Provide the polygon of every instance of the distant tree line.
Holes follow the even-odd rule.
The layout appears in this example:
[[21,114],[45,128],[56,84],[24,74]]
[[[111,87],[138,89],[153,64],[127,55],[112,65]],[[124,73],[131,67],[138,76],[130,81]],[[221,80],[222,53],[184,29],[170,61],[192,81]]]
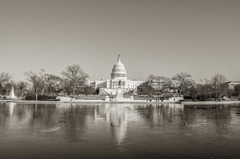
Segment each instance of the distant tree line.
[[[89,77],[79,65],[76,64],[65,67],[67,68],[61,72],[61,76],[59,76],[47,73],[42,69],[38,72],[29,71],[24,73],[26,80],[24,81],[15,82],[10,74],[5,72],[0,72],[0,97],[3,98],[7,96],[10,92],[12,87],[14,87],[15,93],[18,97],[20,97],[31,100],[53,100],[59,95],[67,95],[76,96],[80,94],[98,94],[99,90],[92,87],[87,84],[87,78]],[[223,97],[234,97],[239,98],[240,92],[240,85],[235,85],[234,89],[230,89],[225,76],[221,74],[215,74],[210,80],[206,79],[202,80],[198,83],[193,80],[190,74],[181,72],[177,74],[170,78],[168,77],[156,75],[149,75],[146,82],[137,87],[137,95],[157,96],[165,98],[165,97],[178,96],[183,96],[187,99],[192,100],[198,100],[205,101],[203,100],[223,99]]]
[[234,89],[230,89],[225,76],[221,74],[215,74],[210,80],[206,79],[200,81],[200,83],[195,82],[192,78],[190,74],[186,73],[178,73],[171,78],[170,78],[163,76],[150,75],[147,77],[147,81],[141,85],[137,88],[137,91],[139,95],[148,95],[150,96],[157,95],[160,97],[183,96],[185,97],[185,99],[205,101],[208,100],[222,100],[224,96],[225,97],[230,97],[228,98],[234,97],[239,98],[240,92],[240,85],[235,85]]
[[1,72],[0,75],[0,93],[2,98],[10,93],[11,88],[14,87],[15,93],[18,97],[24,97],[28,99],[35,100],[41,100],[54,99],[58,94],[67,95],[87,94],[91,94],[95,93],[95,89],[85,84],[86,83],[88,76],[79,65],[74,64],[69,66],[63,71],[61,73],[62,76],[60,78],[59,76],[47,73],[42,69],[38,72],[29,71],[24,73],[26,80],[24,81],[15,82],[12,77],[9,73]]

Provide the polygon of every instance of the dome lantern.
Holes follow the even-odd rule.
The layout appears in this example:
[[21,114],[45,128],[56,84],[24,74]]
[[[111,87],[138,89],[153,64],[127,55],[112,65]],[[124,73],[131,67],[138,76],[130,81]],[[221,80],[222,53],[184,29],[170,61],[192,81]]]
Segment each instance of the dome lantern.
[[113,67],[111,75],[111,79],[122,80],[127,80],[127,75],[125,67],[121,62],[120,59],[120,55],[118,55],[117,63],[113,66]]

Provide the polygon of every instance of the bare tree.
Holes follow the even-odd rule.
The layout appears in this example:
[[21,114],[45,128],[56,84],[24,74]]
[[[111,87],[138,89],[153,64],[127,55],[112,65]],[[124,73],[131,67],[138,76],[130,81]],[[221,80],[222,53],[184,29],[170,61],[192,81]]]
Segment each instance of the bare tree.
[[13,85],[14,87],[15,83],[12,79],[11,75],[10,74],[5,72],[1,72],[0,75],[0,94],[4,95],[8,94],[12,87]]
[[181,72],[182,73],[179,73],[174,76],[173,76],[172,80],[173,88],[177,89],[180,96],[182,93],[186,93],[186,92],[189,88],[195,84],[194,80],[192,79],[190,74]]
[[61,80],[63,80],[59,77],[51,74],[45,74],[46,80],[46,89],[48,93],[48,95],[54,96],[53,95],[53,94],[59,91],[60,89],[61,91]]
[[149,81],[151,86],[152,86],[161,94],[165,93],[169,91],[171,86],[171,79],[167,77],[162,76],[158,76],[150,75],[147,78],[148,82]]
[[12,78],[10,74],[5,72],[1,72],[0,75],[0,84],[2,85],[8,83]]
[[214,75],[211,79],[211,83],[213,88],[213,92],[215,93],[215,96],[219,98],[219,97],[227,94],[228,90],[229,89],[227,83],[226,85],[227,79],[224,75],[218,73]]
[[148,82],[149,81],[153,80],[157,77],[151,74],[147,77]]
[[17,83],[17,88],[19,91],[19,95],[23,97],[25,93],[26,94],[28,90],[28,83],[23,81],[21,81]]
[[214,75],[211,79],[211,83],[215,86],[219,86],[224,83],[227,82],[227,78],[223,75],[218,73]]
[[39,84],[39,87],[41,91],[41,95],[43,95],[47,86],[47,74],[46,74],[44,69],[41,69],[39,73],[38,71]]
[[87,78],[88,78],[88,76],[79,65],[75,64],[74,65],[68,66],[65,71],[62,72],[62,74],[69,83],[70,85],[72,94],[75,95],[76,89],[79,88],[83,87],[85,83]]
[[26,76],[28,81],[29,81],[32,86],[33,87],[36,98],[36,100],[38,100],[37,96],[38,98],[38,91],[40,90],[41,84],[41,80],[39,76],[35,72],[31,71],[28,72],[25,72],[25,76]]

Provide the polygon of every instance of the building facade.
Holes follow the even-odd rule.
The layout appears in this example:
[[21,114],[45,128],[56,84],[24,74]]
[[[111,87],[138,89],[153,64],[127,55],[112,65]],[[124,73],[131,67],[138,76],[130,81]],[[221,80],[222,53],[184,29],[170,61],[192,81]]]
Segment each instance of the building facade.
[[117,89],[121,88],[123,92],[131,92],[129,91],[137,92],[134,90],[136,90],[138,86],[145,82],[146,81],[141,81],[131,80],[127,78],[127,73],[124,65],[121,61],[120,59],[120,55],[118,55],[117,63],[113,66],[110,80],[103,80],[89,81],[89,85],[96,89],[99,89],[99,93],[100,95],[104,95],[108,94],[111,95],[115,95],[117,91]]
[[229,86],[229,87],[232,91],[236,85],[240,85],[240,81],[231,81],[227,82]]

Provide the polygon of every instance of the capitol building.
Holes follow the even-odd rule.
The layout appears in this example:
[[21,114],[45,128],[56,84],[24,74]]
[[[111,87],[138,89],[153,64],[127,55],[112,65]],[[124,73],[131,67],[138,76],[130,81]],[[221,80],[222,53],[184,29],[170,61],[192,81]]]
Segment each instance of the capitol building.
[[137,87],[146,81],[139,81],[127,79],[127,73],[124,65],[121,61],[120,59],[120,55],[118,55],[117,63],[114,65],[112,71],[110,80],[104,80],[88,81],[89,85],[96,89],[99,89],[99,94],[101,95],[105,95],[107,94],[112,95],[116,95],[117,89],[121,89],[122,91],[126,93],[131,91],[136,92]]

